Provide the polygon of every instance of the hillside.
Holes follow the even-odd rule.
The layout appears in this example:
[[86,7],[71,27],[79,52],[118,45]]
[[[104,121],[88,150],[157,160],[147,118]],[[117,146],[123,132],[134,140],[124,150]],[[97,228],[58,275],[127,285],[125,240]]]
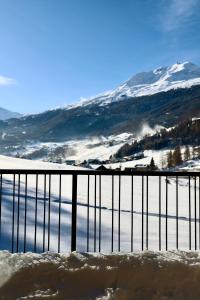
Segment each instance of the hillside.
[[[31,145],[39,145],[45,143],[45,147],[37,147],[37,150],[33,157],[43,159],[48,156],[53,143],[58,144],[76,140],[77,141],[104,137],[109,140],[111,136],[117,136],[126,133],[131,134],[132,138],[136,138],[140,133],[144,125],[147,124],[152,128],[156,126],[168,128],[176,125],[181,122],[190,118],[200,116],[200,68],[192,63],[187,62],[185,63],[178,63],[172,66],[159,68],[152,71],[144,72],[135,75],[112,91],[108,92],[67,107],[49,110],[38,114],[26,115],[20,118],[16,118],[0,121],[0,154],[10,155],[19,152],[27,158],[27,148]],[[63,145],[57,145],[60,147],[56,151],[66,152],[66,157],[72,156],[74,152],[74,148],[69,148],[62,149]]]
[[115,155],[117,157],[129,156],[140,151],[149,150],[174,149],[177,145],[184,146],[188,145],[191,146],[200,146],[200,119],[192,119],[194,120],[189,120],[182,122],[169,130],[163,129],[155,134],[150,136],[145,136],[142,140],[136,141],[131,144],[126,143],[119,149]]
[[0,121],[0,133],[2,137],[0,141],[0,146],[9,145],[15,145],[19,143],[26,143],[30,141],[49,142],[55,141],[55,142],[92,136],[116,134],[127,132],[138,133],[144,123],[148,123],[152,127],[158,124],[167,127],[174,126],[178,122],[187,118],[200,115],[200,86],[194,86],[188,89],[181,89],[164,92],[149,96],[137,97],[110,103],[103,106],[93,103],[86,106],[74,107],[67,109],[58,109],[45,112],[40,114],[27,116],[17,119],[12,119],[5,122]]

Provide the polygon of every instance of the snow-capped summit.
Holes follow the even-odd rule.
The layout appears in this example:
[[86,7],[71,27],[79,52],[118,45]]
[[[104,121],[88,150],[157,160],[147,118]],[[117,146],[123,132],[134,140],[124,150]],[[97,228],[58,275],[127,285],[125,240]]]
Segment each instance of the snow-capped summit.
[[165,67],[161,67],[151,71],[138,73],[126,81],[115,89],[101,94],[81,102],[80,105],[86,105],[95,102],[101,105],[105,105],[110,102],[121,100],[126,97],[136,97],[155,94],[161,92],[179,88],[188,88],[194,85],[200,85],[200,67],[190,62],[185,62],[181,63],[177,62],[177,63],[171,66]]

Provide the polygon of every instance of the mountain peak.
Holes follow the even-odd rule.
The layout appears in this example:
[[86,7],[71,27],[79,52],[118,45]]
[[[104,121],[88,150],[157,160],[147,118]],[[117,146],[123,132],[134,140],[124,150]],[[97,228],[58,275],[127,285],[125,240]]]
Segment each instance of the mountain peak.
[[[85,106],[93,103],[98,104],[104,106],[111,102],[118,101],[131,97],[136,97],[152,95],[157,93],[164,92],[174,89],[183,88],[189,88],[194,85],[200,85],[200,67],[189,61],[183,62],[178,62],[170,66],[166,66],[160,67],[150,71],[142,72],[136,74],[120,85],[116,89],[103,93],[80,102],[74,106]],[[69,109],[69,107],[66,108]]]
[[93,98],[93,100],[98,99],[100,102],[100,98],[104,101],[108,101],[109,98],[113,100],[110,101],[116,101],[122,99],[126,97],[136,97],[150,95],[170,90],[171,89],[184,88],[188,88],[194,85],[200,85],[200,67],[188,61],[182,63],[178,62],[170,66],[159,67],[159,68],[150,71],[138,73],[133,76],[121,85],[114,90],[110,92],[105,93],[97,97]]
[[153,84],[161,80],[163,81],[166,80],[171,82],[184,80],[185,81],[192,79],[199,78],[200,76],[200,68],[196,65],[190,62],[186,62],[188,61],[182,63],[178,62],[170,66],[164,67],[160,67],[152,71],[150,71],[138,73],[130,78],[129,80],[125,82],[125,85],[132,87],[144,85],[148,85]]
[[[187,62],[180,63],[178,62],[170,67],[169,66],[169,70],[171,73],[184,72],[189,72],[193,73],[194,78],[198,75],[199,77],[199,74],[200,68],[196,65],[190,62],[186,61]],[[197,74],[196,73],[197,71]]]

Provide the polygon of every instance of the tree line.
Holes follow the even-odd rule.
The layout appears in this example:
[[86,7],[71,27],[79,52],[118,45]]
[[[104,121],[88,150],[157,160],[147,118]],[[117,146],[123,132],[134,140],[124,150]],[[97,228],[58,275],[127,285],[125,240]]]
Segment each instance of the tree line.
[[125,156],[129,156],[141,151],[148,150],[160,150],[168,148],[169,149],[174,149],[179,146],[191,146],[195,147],[200,145],[200,120],[188,120],[180,123],[176,126],[170,129],[163,129],[155,134],[153,135],[147,135],[142,139],[138,141],[135,141],[131,144],[126,143],[116,152],[115,157],[120,158]]
[[[200,147],[190,147],[187,145],[182,153],[181,148],[179,145],[173,150],[170,150],[167,154],[167,156],[166,167],[169,168],[175,167],[182,164],[184,161],[188,161],[188,160],[200,158]],[[162,166],[166,165],[164,164],[166,163],[162,163]]]

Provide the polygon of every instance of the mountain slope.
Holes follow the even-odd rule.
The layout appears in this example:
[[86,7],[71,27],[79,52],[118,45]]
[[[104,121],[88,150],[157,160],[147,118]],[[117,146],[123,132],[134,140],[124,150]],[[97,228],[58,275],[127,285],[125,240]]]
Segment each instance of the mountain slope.
[[[134,96],[112,97],[108,95],[94,98],[91,100],[61,109],[50,110],[39,114],[24,116],[18,119],[12,119],[5,121],[0,121],[0,139],[1,153],[5,154],[17,146],[24,147],[29,143],[63,142],[72,139],[81,139],[104,135],[104,136],[117,135],[125,132],[129,132],[137,135],[144,123],[148,123],[152,128],[156,125],[161,125],[165,127],[170,127],[175,125],[179,122],[192,117],[200,117],[200,76],[200,68],[190,63],[178,64],[171,67],[164,68],[145,73],[141,73],[136,75],[125,84],[131,86],[133,91],[136,85],[148,85],[148,88],[154,84],[162,81],[168,84],[169,90],[141,96],[138,97]],[[178,88],[173,88],[178,81],[182,86]]]
[[119,158],[120,157],[128,156],[141,151],[148,150],[154,150],[173,149],[177,146],[200,146],[200,119],[196,118],[187,120],[178,124],[170,129],[162,129],[158,134],[158,132],[153,135],[147,135],[142,139],[138,141],[134,141],[132,144],[128,143],[124,144],[116,153],[115,156]]
[[12,118],[17,118],[21,116],[19,113],[8,111],[10,110],[5,109],[0,107],[0,120],[6,120]]
[[69,139],[90,137],[94,136],[116,134],[127,132],[138,133],[144,123],[148,123],[151,127],[158,124],[167,127],[175,125],[178,122],[186,118],[200,115],[200,86],[194,86],[189,89],[179,89],[148,96],[129,98],[124,101],[120,101],[112,102],[103,107],[93,103],[84,107],[77,107],[69,109],[60,109],[49,111],[36,115],[32,115],[16,119],[11,119],[5,122],[0,121],[0,145],[13,145],[17,143],[25,143],[30,141],[51,142],[65,141]]
[[95,102],[101,105],[105,105],[110,102],[118,101],[126,98],[127,97],[137,97],[151,95],[162,92],[168,91],[172,89],[185,88],[189,88],[195,85],[200,85],[200,67],[190,62],[186,62],[182,63],[177,63],[171,66],[158,68],[154,70],[146,72],[142,72],[135,75],[114,90],[106,92],[91,98],[82,102],[78,105],[87,105]]

